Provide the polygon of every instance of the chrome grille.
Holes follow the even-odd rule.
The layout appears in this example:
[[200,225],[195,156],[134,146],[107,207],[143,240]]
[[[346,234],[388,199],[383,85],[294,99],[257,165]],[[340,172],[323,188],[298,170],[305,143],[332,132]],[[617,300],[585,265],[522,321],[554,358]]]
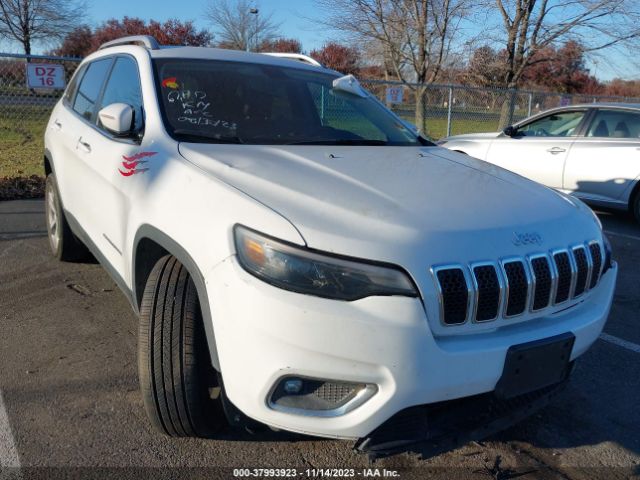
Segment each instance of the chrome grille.
[[469,265],[452,264],[431,268],[439,294],[441,322],[447,326],[459,325],[468,322],[489,322],[501,318],[509,319],[530,312],[538,313],[553,305],[558,305],[580,296],[597,285],[600,278],[602,263],[601,247],[598,242],[594,241],[585,244],[575,245],[570,248],[554,250],[549,253],[534,253],[526,257],[514,257],[503,259],[499,262],[476,262]]
[[477,294],[476,301],[475,320],[479,322],[489,321],[497,318],[499,311],[502,286],[495,267],[493,264],[480,264],[478,265],[472,265],[474,283]]
[[505,275],[507,287],[507,297],[505,309],[505,317],[511,317],[516,316],[525,312],[527,305],[527,301],[529,293],[529,287],[530,281],[523,261],[519,260],[509,260],[502,263]]
[[577,246],[572,249],[572,251],[577,272],[576,275],[576,282],[574,292],[574,297],[578,297],[586,290],[590,267],[585,248],[584,246]]
[[530,263],[532,276],[532,280],[534,285],[534,293],[532,306],[531,308],[533,312],[547,307],[550,302],[554,279],[547,255],[541,255],[543,256],[530,257]]
[[601,251],[600,246],[597,242],[591,242],[589,245],[589,251],[591,258],[593,267],[592,268],[592,274],[589,288],[594,288],[598,281],[601,272],[602,264],[602,255]]
[[436,273],[441,296],[441,313],[443,322],[448,325],[462,324],[466,321],[469,304],[469,299],[470,289],[467,283],[465,275],[462,268],[453,267],[455,268],[442,268],[437,270]]
[[568,300],[571,292],[571,288],[573,273],[572,263],[571,262],[567,251],[556,251],[553,255],[556,270],[558,278],[558,282],[555,297],[554,304],[558,304]]

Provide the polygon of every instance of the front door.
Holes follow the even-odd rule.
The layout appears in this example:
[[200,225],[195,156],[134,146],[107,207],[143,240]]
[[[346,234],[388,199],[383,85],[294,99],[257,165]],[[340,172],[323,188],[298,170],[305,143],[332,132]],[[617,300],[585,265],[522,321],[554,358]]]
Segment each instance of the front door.
[[584,119],[586,110],[572,110],[547,115],[519,126],[513,136],[502,135],[493,140],[489,148],[486,159],[490,162],[550,187],[562,189],[564,164],[574,142],[576,134]]
[[134,117],[131,127],[131,134],[121,137],[114,135],[103,127],[97,114],[93,128],[84,130],[80,147],[83,160],[92,173],[91,194],[83,206],[84,216],[91,219],[86,223],[92,226],[92,231],[88,232],[105,257],[118,273],[124,277],[125,270],[124,253],[129,214],[130,196],[134,189],[132,182],[149,169],[147,166],[156,152],[145,150],[140,143],[143,121],[142,95],[137,64],[133,57],[123,55],[116,58],[103,92],[98,101],[97,111],[113,103],[125,103],[134,109]]
[[63,105],[57,108],[54,120],[51,125],[58,139],[59,150],[54,153],[56,161],[56,175],[64,207],[83,227],[89,233],[91,219],[86,216],[85,206],[87,202],[92,201],[90,185],[94,183],[93,172],[86,160],[85,146],[82,144],[84,136],[93,129],[92,124],[95,116],[98,98],[114,59],[108,57],[88,63],[78,74],[79,85],[69,89],[69,97],[63,100]]

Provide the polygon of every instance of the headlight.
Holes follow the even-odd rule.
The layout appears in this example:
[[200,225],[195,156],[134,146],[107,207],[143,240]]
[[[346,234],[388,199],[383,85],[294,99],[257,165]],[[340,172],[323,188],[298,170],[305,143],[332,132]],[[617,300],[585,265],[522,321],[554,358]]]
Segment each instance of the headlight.
[[418,295],[415,285],[404,271],[397,267],[351,260],[325,253],[320,253],[286,243],[258,233],[237,224],[234,229],[235,244],[239,263],[249,273],[277,287],[296,292],[328,298],[346,300],[354,300],[373,295],[400,295],[414,297]]

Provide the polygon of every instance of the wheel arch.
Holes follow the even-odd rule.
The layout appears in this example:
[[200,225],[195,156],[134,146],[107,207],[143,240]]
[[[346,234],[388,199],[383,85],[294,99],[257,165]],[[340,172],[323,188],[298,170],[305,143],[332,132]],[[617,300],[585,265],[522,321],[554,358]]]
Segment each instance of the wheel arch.
[[634,185],[628,198],[629,198],[628,203],[628,208],[630,212],[634,212],[634,204],[636,200],[640,194],[640,180],[636,179]]
[[45,177],[54,172],[52,156],[49,150],[45,148],[44,153],[43,162],[43,166],[45,174]]
[[196,263],[186,250],[165,233],[150,225],[146,224],[140,227],[135,235],[132,262],[132,293],[134,306],[139,311],[144,291],[148,277],[157,261],[163,256],[167,254],[173,255],[187,270],[196,288],[201,309],[210,354],[213,367],[220,373],[220,367],[211,314],[204,277]]

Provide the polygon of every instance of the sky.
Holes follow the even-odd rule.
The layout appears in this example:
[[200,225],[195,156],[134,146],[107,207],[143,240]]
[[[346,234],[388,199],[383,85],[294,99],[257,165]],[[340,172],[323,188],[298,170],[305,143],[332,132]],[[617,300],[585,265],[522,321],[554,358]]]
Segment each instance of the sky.
[[[193,20],[198,28],[212,29],[205,16],[208,0],[88,0],[88,9],[86,17],[78,20],[79,24],[86,23],[95,27],[109,18],[126,16],[163,21],[172,18],[183,20]],[[261,13],[272,13],[274,22],[280,24],[280,29],[285,37],[298,39],[302,43],[305,53],[320,47],[326,42],[335,39],[335,32],[327,31],[326,27],[318,25],[317,19],[324,15],[315,5],[313,0],[254,0]],[[587,60],[587,67],[600,81],[607,81],[617,77],[632,79],[640,78],[640,69],[637,63],[632,64],[626,56],[629,52],[615,52],[611,51],[599,59]],[[8,45],[0,42],[0,51],[21,52],[19,45]],[[36,46],[33,53],[40,53],[54,46]]]
[[[152,18],[159,21],[175,18],[182,20],[193,20],[196,25],[201,28],[212,28],[204,16],[208,0],[181,0],[177,2],[164,0],[94,0],[90,6],[87,23],[98,24],[105,20],[114,16],[113,12],[117,12],[119,16],[139,17],[148,20]],[[317,9],[314,5],[313,0],[257,0],[256,4],[260,13],[272,13],[274,22],[282,24],[280,28],[285,37],[296,38],[301,42],[305,51],[310,51],[321,46],[330,36],[325,33],[313,22],[305,18],[318,17]]]

